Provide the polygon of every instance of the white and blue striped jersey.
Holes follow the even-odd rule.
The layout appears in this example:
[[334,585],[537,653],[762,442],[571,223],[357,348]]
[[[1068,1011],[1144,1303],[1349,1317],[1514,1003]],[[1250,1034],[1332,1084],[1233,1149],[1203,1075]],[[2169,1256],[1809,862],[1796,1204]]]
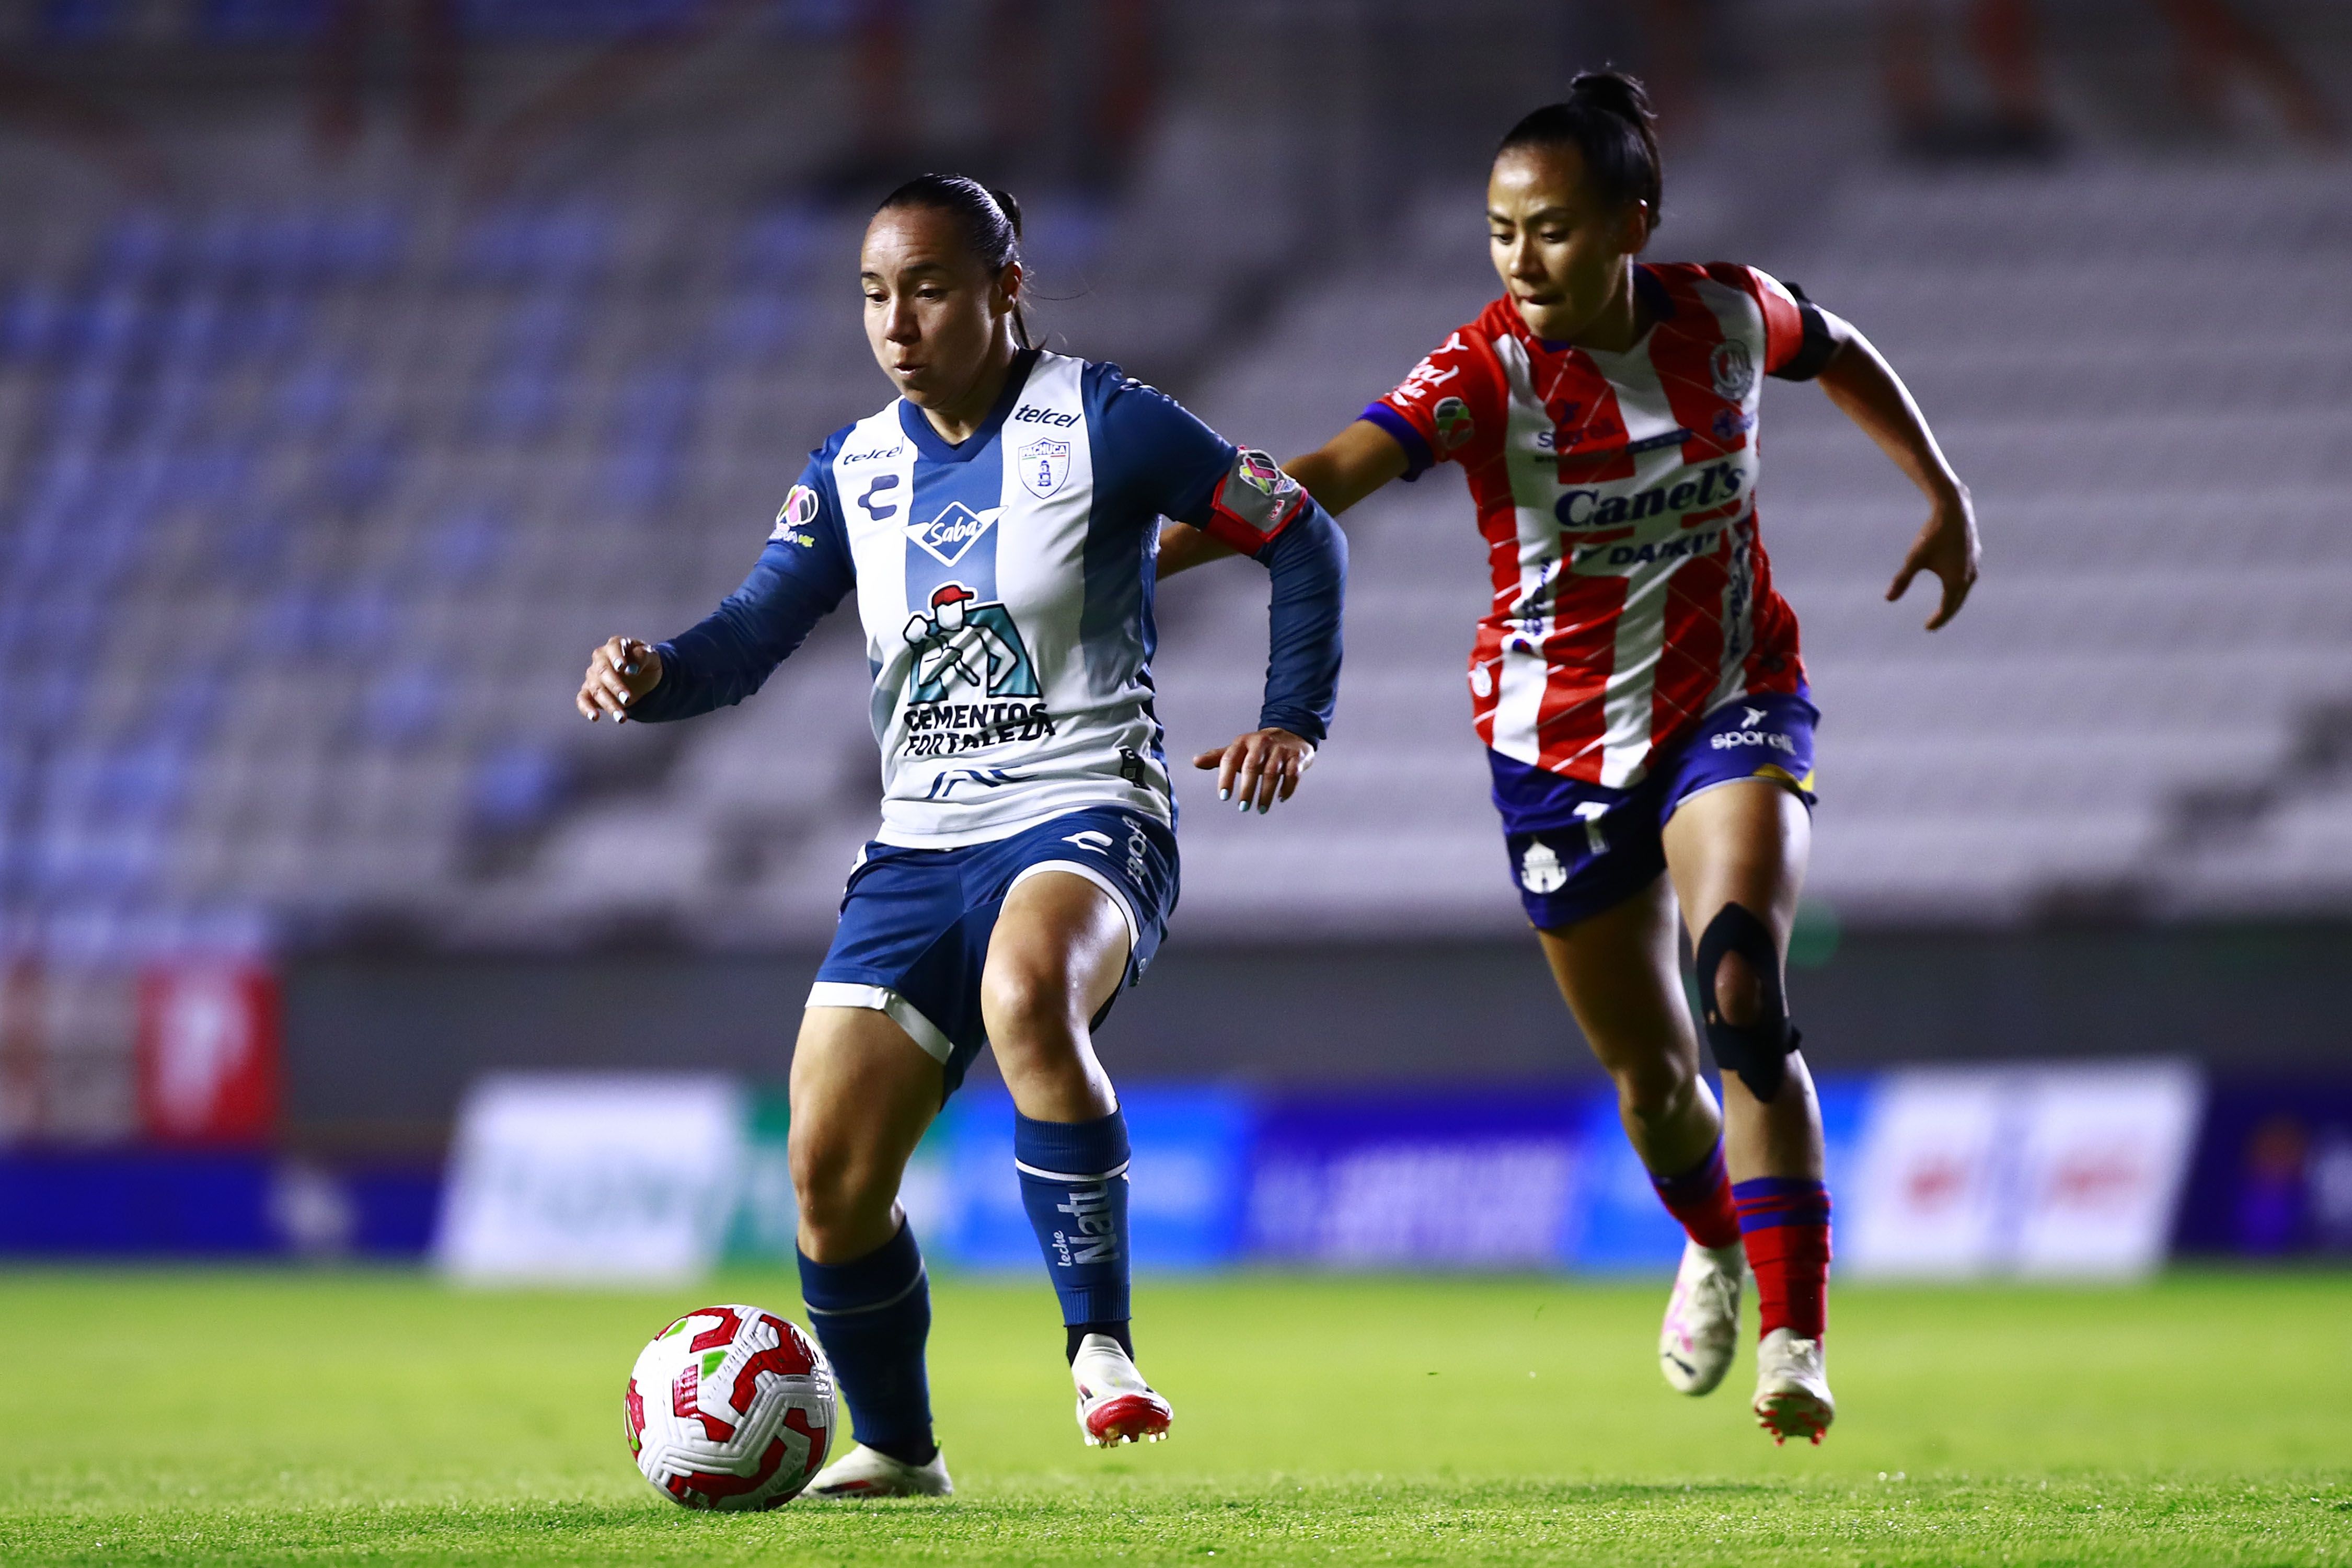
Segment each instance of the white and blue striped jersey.
[[681,718],[748,696],[823,615],[854,590],[873,677],[870,714],[882,761],[883,843],[941,849],[1002,838],[1076,808],[1115,805],[1173,826],[1173,798],[1150,676],[1158,526],[1162,515],[1199,523],[1262,560],[1276,573],[1275,657],[1262,722],[1321,741],[1336,695],[1344,549],[1330,521],[1262,455],[1239,451],[1171,399],[1106,364],[1033,351],[1017,357],[992,416],[962,444],[946,442],[918,408],[901,400],[838,432],[812,456],[749,580],[700,626],[660,647],[665,676],[631,710],[644,721]]

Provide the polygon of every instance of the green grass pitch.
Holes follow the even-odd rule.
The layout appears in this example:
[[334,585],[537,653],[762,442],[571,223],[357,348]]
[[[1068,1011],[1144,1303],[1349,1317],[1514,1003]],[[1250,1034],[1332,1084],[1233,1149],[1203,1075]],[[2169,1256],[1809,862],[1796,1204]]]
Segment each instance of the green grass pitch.
[[0,1278],[6,1423],[0,1426],[0,1562],[1097,1563],[2297,1563],[2352,1561],[2352,1275],[2179,1275],[2147,1289],[1839,1289],[1830,1363],[1843,1413],[1824,1447],[1775,1450],[1745,1414],[1746,1359],[1717,1396],[1688,1401],[1664,1388],[1649,1349],[1664,1289],[1550,1280],[1244,1278],[1144,1283],[1139,1328],[1143,1363],[1179,1410],[1169,1443],[1097,1454],[1076,1439],[1052,1299],[1041,1284],[942,1280],[932,1346],[936,1405],[961,1494],[950,1503],[793,1504],[766,1516],[688,1514],[639,1479],[622,1443],[618,1392],[641,1342],[683,1307],[724,1299],[796,1308],[789,1277],[754,1274],[660,1293],[473,1292],[399,1273],[17,1271]]

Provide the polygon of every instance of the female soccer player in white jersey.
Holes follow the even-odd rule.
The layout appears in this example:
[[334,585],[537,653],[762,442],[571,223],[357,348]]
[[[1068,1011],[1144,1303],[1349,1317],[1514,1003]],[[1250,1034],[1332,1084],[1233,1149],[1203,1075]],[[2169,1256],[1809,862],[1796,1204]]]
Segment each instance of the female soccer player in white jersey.
[[1089,1039],[1120,988],[1142,975],[1178,898],[1176,814],[1150,675],[1159,518],[1180,518],[1265,564],[1272,576],[1272,656],[1259,729],[1193,759],[1219,771],[1220,795],[1262,813],[1294,791],[1327,730],[1339,668],[1345,544],[1328,515],[1262,453],[1236,449],[1163,395],[1104,365],[1029,349],[1022,319],[1017,210],[1010,199],[963,177],[923,175],[889,195],[866,231],[860,268],[868,342],[900,396],[816,449],[748,580],[707,619],[667,643],[614,637],[593,655],[577,700],[584,714],[646,721],[681,719],[747,698],[838,601],[855,593],[874,677],[870,711],[883,754],[884,822],[850,874],[836,936],[811,992],[791,1069],[791,1143],[804,1300],[851,1411],[858,1443],[812,1482],[815,1496],[940,1495],[951,1489],[932,1433],[923,1352],[930,1316],[923,1261],[896,1197],[910,1152],[982,1045],[992,1046],[1014,1102],[1018,1180],[1064,1314],[1081,1434],[1101,1447],[1165,1435],[1172,1412],[1136,1371],[1129,1329],[1126,1121]]
[[[1943,580],[1931,631],[1957,613],[1978,571],[1971,503],[1897,376],[1859,331],[1753,268],[1639,262],[1660,213],[1661,175],[1650,110],[1638,82],[1612,72],[1578,77],[1567,100],[1529,113],[1500,142],[1487,191],[1491,256],[1507,290],[1333,439],[1286,469],[1334,513],[1442,461],[1465,468],[1491,567],[1494,595],[1468,663],[1468,683],[1520,896],[1570,1010],[1617,1086],[1623,1126],[1689,1239],[1661,1335],[1661,1365],[1672,1386],[1696,1395],[1717,1387],[1734,1355],[1744,1249],[1762,1309],[1756,1417],[1775,1437],[1820,1436],[1834,1415],[1823,1359],[1830,1208],[1817,1105],[1784,1000],[1783,958],[1809,848],[1814,722],[1790,608],[1773,589],[1756,510],[1759,376],[1815,380],[1924,491],[1931,511],[1886,595],[1897,599],[1922,570]],[[1705,1030],[1724,1076],[1721,1107],[1702,1077],[1680,974],[1676,912],[1694,942]],[[1163,541],[1162,574],[1222,552],[1198,531],[1174,526]]]

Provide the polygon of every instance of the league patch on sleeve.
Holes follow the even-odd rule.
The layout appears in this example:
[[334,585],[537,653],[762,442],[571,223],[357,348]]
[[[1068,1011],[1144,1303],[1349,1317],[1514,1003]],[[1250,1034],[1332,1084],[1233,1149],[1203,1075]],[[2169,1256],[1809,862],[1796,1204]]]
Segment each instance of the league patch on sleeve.
[[1438,401],[1432,412],[1439,450],[1449,452],[1454,450],[1471,438],[1475,432],[1475,420],[1466,404],[1459,397],[1449,396]]
[[805,547],[814,547],[816,539],[808,530],[814,523],[821,509],[821,501],[815,491],[804,484],[796,484],[792,487],[777,514],[769,542],[787,541]]
[[1265,452],[1244,447],[1237,451],[1233,466],[1215,491],[1206,531],[1236,551],[1253,555],[1287,526],[1303,506],[1307,493]]
[[1303,506],[1306,492],[1263,450],[1241,448],[1225,479],[1220,483],[1213,502],[1209,532],[1232,547],[1254,554],[1285,528]]

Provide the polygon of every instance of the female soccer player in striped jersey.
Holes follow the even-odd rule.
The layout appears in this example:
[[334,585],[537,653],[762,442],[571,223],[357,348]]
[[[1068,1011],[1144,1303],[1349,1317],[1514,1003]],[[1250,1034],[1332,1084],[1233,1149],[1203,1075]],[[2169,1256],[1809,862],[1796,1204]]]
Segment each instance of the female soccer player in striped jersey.
[[748,697],[835,604],[855,594],[872,670],[871,717],[883,753],[884,821],[850,873],[836,935],[809,998],[791,1069],[791,1149],[804,1299],[851,1412],[859,1443],[811,1482],[814,1496],[944,1495],[951,1488],[930,1426],[924,1354],[930,1313],[922,1258],[896,1199],[911,1151],[982,1046],[992,1046],[1015,1105],[1014,1152],[1024,1198],[1062,1306],[1081,1435],[1099,1447],[1166,1434],[1172,1412],[1136,1371],[1129,1325],[1127,1124],[1089,1038],[1122,986],[1140,979],[1178,898],[1175,808],[1149,670],[1159,518],[1181,518],[1266,565],[1273,578],[1272,654],[1259,729],[1192,759],[1220,773],[1221,795],[1261,813],[1296,790],[1332,714],[1339,661],[1345,544],[1328,515],[1262,453],[1237,449],[1163,395],[1103,365],[1030,349],[1019,312],[1018,212],[1009,198],[961,177],[924,175],[887,198],[865,234],[860,272],[869,344],[900,396],[816,450],[746,583],[697,627],[657,646],[616,637],[594,653],[577,700],[583,714],[649,721],[682,719]]
[[[1762,1320],[1755,1415],[1776,1438],[1822,1436],[1834,1415],[1823,1359],[1830,1212],[1817,1104],[1784,999],[1783,958],[1810,844],[1813,722],[1793,614],[1772,587],[1756,510],[1759,378],[1811,379],[1921,488],[1931,511],[1886,595],[1897,599],[1922,570],[1944,584],[1930,631],[1958,612],[1978,572],[1970,501],[1900,380],[1859,331],[1750,267],[1641,263],[1660,210],[1662,181],[1651,112],[1638,82],[1612,72],[1579,76],[1567,100],[1528,113],[1500,142],[1487,190],[1491,255],[1507,290],[1333,439],[1286,468],[1334,514],[1441,461],[1464,466],[1487,549],[1495,593],[1469,659],[1468,682],[1519,893],[1569,1006],[1618,1089],[1623,1127],[1689,1239],[1661,1333],[1661,1367],[1673,1387],[1697,1395],[1718,1385],[1735,1352],[1743,1261],[1755,1274]],[[1724,1075],[1720,1105],[1703,1078],[1680,975],[1676,912],[1694,942],[1705,1031]],[[1222,552],[1200,532],[1179,525],[1163,538],[1162,574]]]

